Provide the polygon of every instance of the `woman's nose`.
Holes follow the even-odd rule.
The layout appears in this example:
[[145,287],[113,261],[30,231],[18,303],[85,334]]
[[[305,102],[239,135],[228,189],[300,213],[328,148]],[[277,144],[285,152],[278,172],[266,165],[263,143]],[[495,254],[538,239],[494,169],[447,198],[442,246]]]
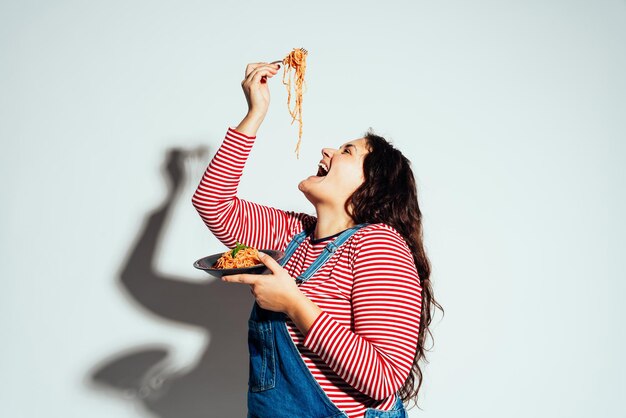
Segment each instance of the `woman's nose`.
[[333,154],[336,150],[331,148],[323,148],[322,151],[322,156],[325,157],[331,158]]

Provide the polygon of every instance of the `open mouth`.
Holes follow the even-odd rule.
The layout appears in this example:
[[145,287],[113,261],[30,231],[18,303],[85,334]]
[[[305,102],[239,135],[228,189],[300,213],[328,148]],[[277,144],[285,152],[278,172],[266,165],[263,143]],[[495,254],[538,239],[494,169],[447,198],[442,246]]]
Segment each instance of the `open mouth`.
[[316,176],[321,177],[323,177],[327,175],[329,171],[329,168],[323,163],[319,163],[318,166],[318,170]]

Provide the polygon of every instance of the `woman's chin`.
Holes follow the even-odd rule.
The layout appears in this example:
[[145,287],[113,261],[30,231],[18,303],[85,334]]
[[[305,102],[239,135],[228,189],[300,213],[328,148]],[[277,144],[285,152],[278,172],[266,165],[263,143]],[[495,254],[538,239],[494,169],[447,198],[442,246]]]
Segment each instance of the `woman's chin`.
[[311,185],[321,183],[325,178],[326,177],[322,177],[313,175],[308,177],[300,182],[298,187],[302,192],[302,187],[307,187],[307,185]]
[[315,193],[314,190],[316,185],[322,183],[325,177],[315,176],[310,176],[298,183],[298,189],[306,196],[309,201],[318,200],[314,198]]

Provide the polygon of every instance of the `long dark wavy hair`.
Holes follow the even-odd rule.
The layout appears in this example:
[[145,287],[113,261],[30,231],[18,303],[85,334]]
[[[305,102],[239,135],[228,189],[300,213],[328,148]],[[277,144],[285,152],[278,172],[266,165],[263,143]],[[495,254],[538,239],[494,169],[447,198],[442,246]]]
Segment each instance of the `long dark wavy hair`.
[[412,252],[422,289],[422,306],[416,354],[408,378],[398,393],[404,403],[413,400],[416,406],[419,391],[422,384],[423,374],[419,364],[422,360],[427,363],[425,343],[427,333],[433,339],[429,327],[436,307],[443,311],[442,306],[435,300],[430,280],[431,266],[423,244],[422,214],[419,207],[415,180],[410,162],[405,156],[384,138],[373,133],[371,127],[364,135],[369,150],[363,161],[364,182],[351,196],[346,203],[346,209],[355,223],[384,223],[394,228],[402,235]]

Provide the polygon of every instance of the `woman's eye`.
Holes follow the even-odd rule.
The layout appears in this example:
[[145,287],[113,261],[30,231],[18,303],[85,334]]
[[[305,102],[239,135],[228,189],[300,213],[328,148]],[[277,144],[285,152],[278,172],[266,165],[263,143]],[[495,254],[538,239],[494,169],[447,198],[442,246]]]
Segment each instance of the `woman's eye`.
[[350,152],[348,148],[345,148],[343,151],[343,153],[347,153],[350,154]]

